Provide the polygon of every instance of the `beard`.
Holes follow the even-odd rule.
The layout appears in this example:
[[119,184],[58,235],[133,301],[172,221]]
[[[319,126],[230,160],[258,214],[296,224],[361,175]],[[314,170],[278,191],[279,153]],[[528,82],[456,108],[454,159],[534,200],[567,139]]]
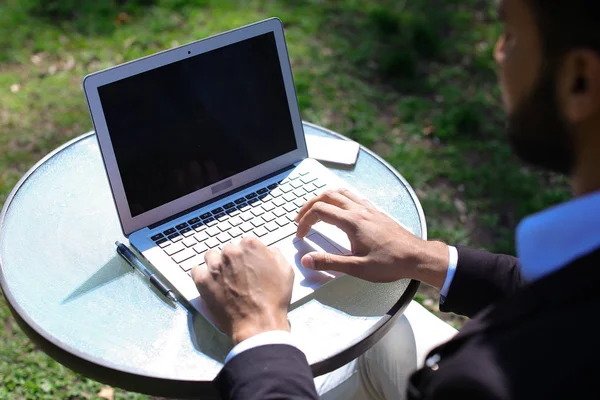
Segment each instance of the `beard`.
[[566,122],[560,113],[557,102],[557,96],[555,84],[555,68],[546,68],[531,95],[527,98],[512,112],[508,116],[507,132],[510,144],[519,158],[525,162],[544,169],[568,175],[572,172],[574,165],[574,142],[572,129]]

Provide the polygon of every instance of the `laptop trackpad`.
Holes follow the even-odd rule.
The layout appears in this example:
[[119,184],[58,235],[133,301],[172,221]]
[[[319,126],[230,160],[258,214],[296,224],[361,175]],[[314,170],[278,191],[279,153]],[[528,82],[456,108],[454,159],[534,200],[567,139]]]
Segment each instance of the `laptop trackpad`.
[[291,236],[271,246],[280,249],[286,260],[293,266],[295,274],[294,287],[292,297],[292,303],[308,295],[321,286],[329,282],[342,274],[334,271],[317,271],[304,268],[301,264],[301,260],[304,255],[311,252],[324,252],[338,255],[343,254],[319,233],[313,231],[303,239]]

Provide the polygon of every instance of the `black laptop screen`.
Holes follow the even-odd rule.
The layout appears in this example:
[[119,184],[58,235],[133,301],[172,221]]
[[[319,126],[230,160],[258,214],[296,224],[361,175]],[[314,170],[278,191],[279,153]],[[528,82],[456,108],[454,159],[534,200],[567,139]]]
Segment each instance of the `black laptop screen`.
[[99,87],[99,94],[122,180],[132,216],[136,216],[214,183],[289,152],[297,148],[277,51],[274,34],[269,33],[233,44]]

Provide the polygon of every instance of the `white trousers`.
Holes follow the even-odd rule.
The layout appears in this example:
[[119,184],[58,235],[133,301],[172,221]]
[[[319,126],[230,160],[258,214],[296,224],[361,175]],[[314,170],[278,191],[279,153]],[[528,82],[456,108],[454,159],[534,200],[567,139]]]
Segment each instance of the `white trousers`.
[[425,359],[430,350],[454,336],[457,331],[416,302],[412,301],[401,317],[399,317],[390,331],[375,345],[364,354],[338,369],[322,376],[315,378],[315,385],[322,400],[340,399],[349,400],[400,400],[405,399],[408,379],[413,372],[424,365]]

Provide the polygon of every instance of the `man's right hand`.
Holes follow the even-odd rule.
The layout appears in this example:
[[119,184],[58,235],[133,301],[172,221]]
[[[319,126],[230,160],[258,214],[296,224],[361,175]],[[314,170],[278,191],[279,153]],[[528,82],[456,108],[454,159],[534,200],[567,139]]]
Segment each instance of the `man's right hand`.
[[416,237],[391,218],[378,210],[369,201],[361,199],[346,189],[328,191],[310,200],[301,208],[296,219],[298,226],[297,237],[305,237],[314,223],[321,221],[335,225],[348,235],[351,245],[352,254],[347,256],[336,255],[327,253],[310,253],[304,256],[301,261],[303,266],[310,269],[339,271],[371,282],[390,282],[405,278],[416,279],[441,289],[445,280],[448,266],[448,246],[440,242],[429,242]]

